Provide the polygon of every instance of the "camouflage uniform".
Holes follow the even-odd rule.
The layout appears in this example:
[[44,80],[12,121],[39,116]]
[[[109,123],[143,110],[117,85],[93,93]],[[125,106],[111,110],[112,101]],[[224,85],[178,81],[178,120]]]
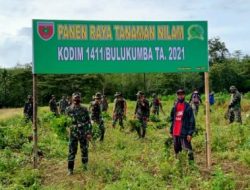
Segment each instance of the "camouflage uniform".
[[231,86],[230,88],[231,96],[231,100],[229,106],[228,105],[229,111],[229,121],[230,123],[234,122],[234,118],[236,121],[237,122],[242,123],[241,114],[241,95],[238,90],[237,90],[235,86]]
[[160,108],[162,111],[162,105],[159,99],[156,95],[157,94],[153,94],[153,99],[150,105],[150,109],[152,106],[152,113],[158,115],[159,115]]
[[28,100],[29,101],[25,102],[24,108],[24,112],[23,110],[24,114],[25,118],[26,118],[26,122],[30,121],[29,120],[33,122],[33,107],[32,96],[30,95],[28,96]]
[[202,102],[200,95],[196,89],[192,94],[190,98],[189,104],[190,104],[193,110],[193,112],[196,116],[198,114],[199,106]]
[[146,133],[147,122],[150,114],[149,104],[148,100],[145,99],[141,101],[140,98],[142,96],[144,96],[144,93],[140,91],[136,94],[138,98],[135,110],[135,115],[139,121],[140,123],[140,127],[136,129],[138,134],[139,138],[144,138]]
[[49,102],[50,111],[54,113],[56,115],[58,115],[58,110],[56,100],[54,95],[52,95],[52,98]]
[[91,115],[91,119],[93,122],[98,124],[99,125],[99,129],[101,134],[100,141],[103,141],[104,139],[105,129],[104,122],[102,118],[101,111],[101,106],[99,101],[101,101],[101,95],[100,93],[96,93],[95,97],[95,101],[92,101],[90,107]]
[[124,128],[123,121],[124,118],[126,114],[126,109],[127,107],[126,100],[123,98],[121,93],[116,93],[115,96],[116,97],[114,101],[113,118],[113,122],[112,126],[115,127],[117,120],[119,120],[119,124],[122,130]]
[[63,96],[61,100],[59,102],[59,108],[60,114],[64,114],[66,109],[69,105],[68,101],[66,100],[64,96]]
[[107,112],[108,108],[108,103],[107,99],[105,95],[103,95],[101,103],[101,109],[103,112]]
[[[80,105],[81,104],[77,105],[72,104],[71,106],[67,107],[65,113],[72,118],[72,125],[70,128],[69,148],[68,161],[68,170],[73,173],[75,156],[76,155],[78,146],[78,140],[80,143],[80,145],[82,162],[85,166],[88,162],[88,142],[87,135],[91,135],[92,131],[92,128],[88,110],[84,107]],[[77,93],[73,93],[73,98],[80,95],[77,94]]]

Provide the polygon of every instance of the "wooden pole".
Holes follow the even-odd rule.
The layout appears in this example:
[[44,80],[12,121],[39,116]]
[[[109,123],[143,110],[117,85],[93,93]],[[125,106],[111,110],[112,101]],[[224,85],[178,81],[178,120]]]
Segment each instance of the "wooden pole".
[[33,167],[36,168],[37,168],[38,162],[38,143],[37,126],[37,95],[36,91],[37,87],[36,82],[36,74],[33,74],[33,144],[34,142],[33,147]]
[[209,76],[208,72],[205,72],[205,90],[206,102],[205,100],[206,104],[206,153],[207,167],[210,171],[211,168],[211,138],[210,121],[210,112],[209,95]]

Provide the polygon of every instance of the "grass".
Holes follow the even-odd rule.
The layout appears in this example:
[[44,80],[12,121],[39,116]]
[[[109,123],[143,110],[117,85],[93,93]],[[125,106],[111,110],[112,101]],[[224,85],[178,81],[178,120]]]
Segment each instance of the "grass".
[[[147,132],[146,139],[142,140],[136,140],[137,135],[135,131],[131,131],[131,125],[136,125],[133,119],[133,114],[135,102],[128,101],[128,114],[124,130],[120,132],[118,123],[116,129],[112,129],[112,122],[110,117],[105,116],[105,122],[106,130],[105,139],[103,143],[96,141],[95,146],[89,144],[89,164],[88,171],[81,171],[80,153],[78,148],[74,176],[66,177],[67,169],[67,162],[68,144],[65,135],[64,125],[68,123],[67,119],[61,118],[56,118],[48,112],[48,107],[39,108],[39,123],[38,127],[39,137],[39,149],[44,155],[40,157],[39,164],[39,170],[33,170],[31,157],[32,147],[32,143],[27,140],[23,141],[22,137],[26,137],[32,132],[30,124],[24,124],[21,117],[22,109],[13,110],[13,115],[10,113],[0,119],[0,134],[4,134],[3,139],[8,139],[7,143],[4,148],[0,149],[0,189],[104,189],[108,190],[125,189],[206,189],[250,189],[250,162],[249,158],[250,138],[250,121],[247,115],[249,114],[250,100],[243,99],[243,125],[234,124],[228,125],[223,116],[226,105],[223,95],[220,104],[216,104],[212,107],[211,118],[212,142],[212,171],[206,170],[204,131],[205,133],[205,122],[204,107],[201,106],[197,118],[197,127],[199,130],[193,139],[193,143],[195,158],[195,165],[189,166],[185,152],[180,155],[178,160],[174,158],[173,149],[170,139],[165,146],[165,141],[169,138],[165,127],[169,128],[169,123],[166,121],[168,116],[164,116],[160,113],[160,122],[149,122]],[[172,97],[163,102],[164,111],[168,114],[173,104]],[[112,105],[111,103],[108,114],[111,115]],[[14,146],[19,140],[21,144],[18,147]],[[5,129],[1,127],[9,127],[8,134]],[[17,135],[22,133],[21,137]]]

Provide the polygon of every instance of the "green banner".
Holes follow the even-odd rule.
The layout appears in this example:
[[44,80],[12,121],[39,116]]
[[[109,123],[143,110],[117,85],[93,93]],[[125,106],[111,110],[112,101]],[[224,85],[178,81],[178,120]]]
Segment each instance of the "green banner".
[[204,72],[208,71],[208,46],[207,21],[81,21],[59,20],[33,20],[33,73],[38,74],[68,74],[91,73],[130,73],[153,72]]

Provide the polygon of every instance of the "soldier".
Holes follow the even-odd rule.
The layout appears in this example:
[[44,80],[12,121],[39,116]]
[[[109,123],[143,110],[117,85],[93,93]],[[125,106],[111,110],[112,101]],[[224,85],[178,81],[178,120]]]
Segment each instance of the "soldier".
[[229,113],[229,121],[230,123],[234,122],[234,120],[235,118],[237,123],[238,121],[241,125],[242,124],[241,113],[241,95],[235,86],[231,86],[229,90],[230,90],[231,96],[231,100],[228,107]]
[[33,122],[33,105],[32,96],[30,95],[28,95],[27,100],[27,102],[25,102],[24,109],[23,114],[24,112],[25,119],[27,123],[29,120]]
[[107,99],[105,95],[103,95],[102,98],[101,102],[101,106],[102,112],[107,112],[108,108],[108,103]]
[[145,99],[144,93],[142,91],[138,91],[137,96],[137,102],[135,110],[135,115],[134,117],[138,119],[140,123],[140,127],[138,128],[136,128],[139,138],[144,138],[146,133],[147,122],[150,114],[149,103],[147,99]]
[[66,100],[67,102],[67,107],[71,105],[71,97],[69,96],[68,95]]
[[68,101],[66,100],[65,96],[62,96],[62,98],[59,102],[59,108],[60,114],[64,114],[66,109],[69,105]]
[[161,110],[164,115],[164,113],[162,107],[162,105],[160,101],[160,100],[154,92],[153,94],[153,99],[151,103],[150,104],[150,109],[152,106],[152,113],[158,116],[159,116],[159,111]]
[[73,102],[72,102],[71,106],[67,107],[65,113],[72,118],[72,125],[70,128],[69,146],[68,163],[68,175],[72,175],[73,173],[75,156],[77,152],[78,145],[78,141],[80,142],[81,154],[82,162],[83,166],[83,170],[87,170],[88,156],[88,143],[91,139],[92,132],[92,128],[88,110],[87,109],[87,108],[80,105],[81,99],[80,94],[78,93],[74,93],[73,92],[72,97]]
[[192,94],[189,101],[189,104],[191,104],[191,106],[193,110],[193,111],[195,114],[196,115],[198,114],[199,106],[202,102],[199,92],[195,89]]
[[56,115],[58,115],[58,110],[56,100],[54,94],[53,96],[52,94],[51,99],[49,102],[50,111],[54,113]]
[[171,111],[170,118],[171,118],[171,122],[170,133],[173,138],[174,142],[174,148],[176,156],[183,149],[188,151],[188,156],[190,161],[194,160],[191,142],[193,131],[194,133],[195,127],[195,119],[193,113],[193,111],[189,104],[185,101],[185,92],[182,88],[177,91],[177,100],[174,105],[174,106]]
[[104,122],[102,118],[101,111],[101,100],[102,96],[101,93],[97,92],[94,97],[95,100],[91,102],[91,104],[89,110],[91,110],[91,119],[93,122],[98,124],[99,125],[99,129],[101,134],[100,139],[100,141],[103,141],[104,139],[105,129]]
[[117,93],[113,96],[115,96],[113,112],[113,123],[112,125],[114,129],[117,121],[118,120],[119,120],[119,124],[121,128],[119,129],[124,129],[123,120],[126,116],[127,107],[126,100],[123,98],[122,93],[118,92],[115,92]]

